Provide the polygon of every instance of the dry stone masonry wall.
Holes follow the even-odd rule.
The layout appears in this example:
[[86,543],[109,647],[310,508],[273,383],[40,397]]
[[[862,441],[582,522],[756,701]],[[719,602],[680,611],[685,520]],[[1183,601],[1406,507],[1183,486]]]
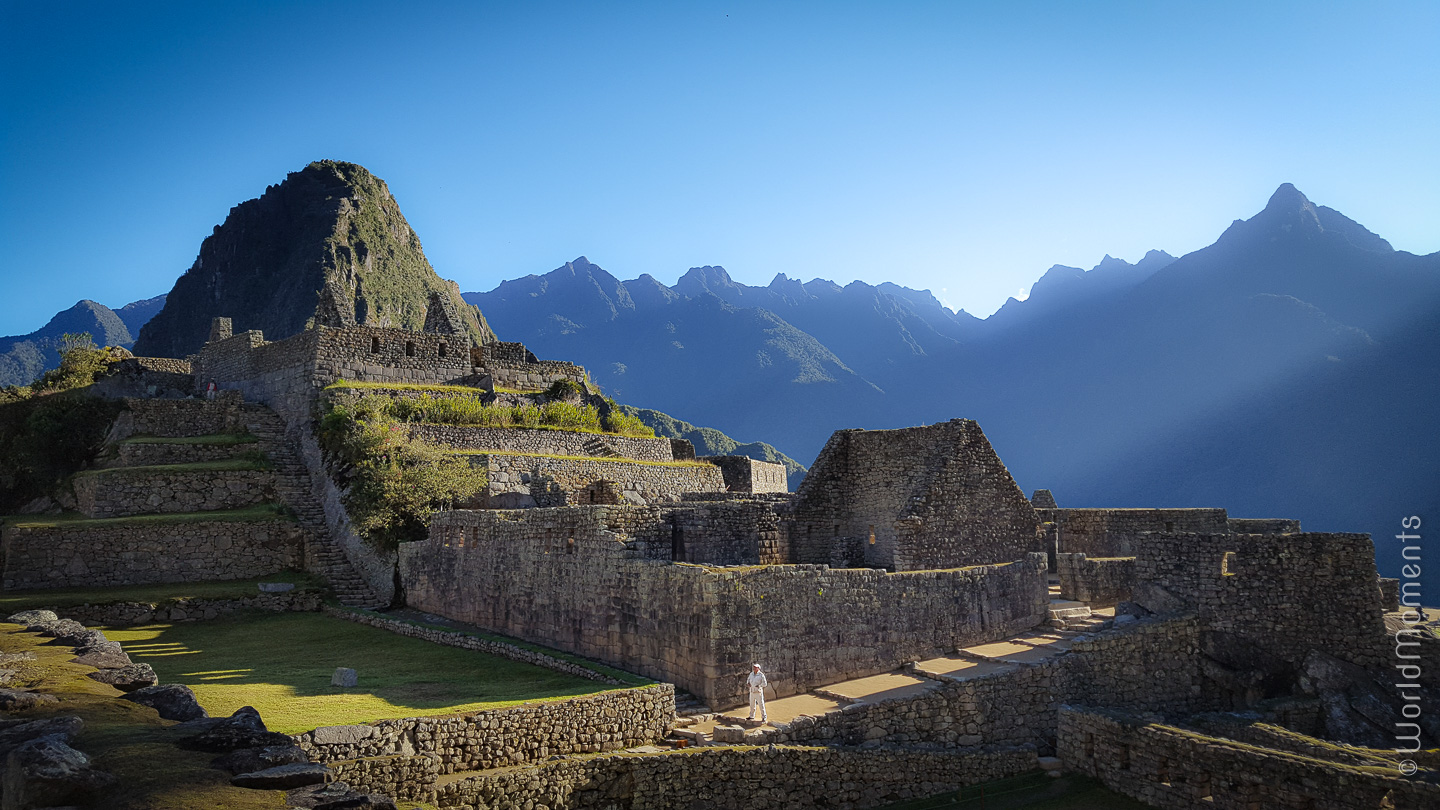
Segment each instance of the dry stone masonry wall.
[[534,455],[581,456],[614,456],[642,461],[667,462],[675,460],[669,439],[632,437],[556,430],[517,428],[496,428],[418,423],[410,426],[412,436],[430,443],[462,450],[495,450]]
[[116,454],[113,466],[131,467],[199,463],[231,459],[256,450],[255,443],[191,443],[153,442],[136,439],[122,442],[115,446]]
[[1133,557],[1149,532],[1180,532],[1223,533],[1230,530],[1225,509],[1202,509],[1036,509],[1043,521],[1055,524],[1051,531],[1057,531],[1056,544],[1059,553],[1083,553],[1096,557]]
[[1184,731],[1120,713],[1066,708],[1060,711],[1058,753],[1067,766],[1101,781],[1109,788],[1153,806],[1167,808],[1214,808],[1218,810],[1370,810],[1386,807],[1396,810],[1422,810],[1440,806],[1440,785],[1402,777],[1394,767],[1356,767]]
[[1194,612],[1212,631],[1248,641],[1297,667],[1311,651],[1321,650],[1360,666],[1378,670],[1386,667],[1384,622],[1372,543],[1366,534],[1308,533],[1273,535],[1154,533],[1141,546],[1135,562],[1135,600],[1154,612]]
[[89,518],[106,518],[148,514],[179,513],[235,509],[275,500],[275,475],[267,470],[224,470],[174,471],[161,467],[147,468],[120,468],[84,472],[74,477],[73,484],[79,510]]
[[1033,749],[1006,749],[946,752],[921,752],[885,749],[851,750],[807,747],[773,746],[714,748],[641,757],[616,755],[563,759],[534,767],[475,776],[445,785],[435,795],[439,807],[472,809],[514,807],[574,810],[668,810],[672,808],[705,808],[709,810],[784,810],[815,807],[836,810],[858,810],[937,794],[1035,769],[1037,760]]
[[241,522],[206,521],[139,523],[122,522],[111,525],[84,525],[8,526],[3,529],[4,589],[95,587],[253,578],[303,566],[304,532],[292,521],[277,519]]
[[1112,606],[1131,598],[1135,581],[1135,559],[1131,557],[1107,558],[1089,558],[1085,553],[1061,553],[1056,555],[1061,598],[1083,602],[1093,606]]
[[401,576],[409,603],[414,607],[613,664],[685,687],[718,708],[742,702],[743,679],[752,661],[767,661],[772,683],[782,696],[841,679],[883,672],[913,658],[948,652],[961,645],[997,639],[1039,625],[1047,608],[1043,554],[995,566],[895,574],[873,569],[831,569],[827,566],[793,565],[722,569],[672,563],[656,554],[674,541],[661,509],[629,507],[584,507],[552,510],[494,510],[443,512],[433,519],[430,540],[401,547]]
[[[484,453],[471,456],[473,463],[484,466],[488,471],[490,499],[500,504],[553,507],[582,504],[626,501],[639,504],[677,502],[684,493],[711,491],[724,486],[719,469],[709,464],[667,464],[598,458],[560,457]],[[596,481],[610,482],[611,487],[594,487]]]
[[788,484],[784,465],[761,461],[742,456],[729,455],[727,456],[705,456],[698,459],[718,466],[722,471],[726,491],[737,493],[788,493]]
[[791,543],[796,562],[871,565],[898,571],[931,569],[1014,560],[1027,552],[1041,550],[1038,516],[975,422],[959,419],[926,427],[875,431],[849,430],[836,432],[817,458],[797,494]]
[[422,717],[380,721],[372,724],[324,727],[295,736],[296,742],[318,763],[393,756],[434,756],[441,773],[504,767],[540,760],[555,755],[612,751],[654,742],[667,735],[674,717],[674,688],[667,683],[556,701],[550,701],[447,717]]

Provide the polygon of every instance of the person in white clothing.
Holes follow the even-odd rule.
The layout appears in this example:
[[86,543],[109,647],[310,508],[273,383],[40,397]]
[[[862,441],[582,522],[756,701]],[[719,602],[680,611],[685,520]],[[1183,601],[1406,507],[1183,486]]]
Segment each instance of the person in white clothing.
[[767,676],[762,672],[760,664],[756,663],[752,665],[752,670],[747,679],[749,699],[749,720],[754,720],[757,707],[760,713],[762,722],[768,722],[768,717],[764,697],[764,689],[769,686]]

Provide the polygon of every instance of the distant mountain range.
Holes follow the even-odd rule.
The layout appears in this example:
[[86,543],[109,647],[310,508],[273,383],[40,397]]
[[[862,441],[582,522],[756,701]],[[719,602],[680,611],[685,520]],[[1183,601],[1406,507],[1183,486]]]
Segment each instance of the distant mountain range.
[[[1062,506],[1225,506],[1236,516],[1302,518],[1308,530],[1371,531],[1385,572],[1398,570],[1391,536],[1402,515],[1440,515],[1440,257],[1397,252],[1380,236],[1285,184],[1254,217],[1235,221],[1212,245],[1178,258],[1153,250],[1134,265],[1108,256],[1092,269],[1052,266],[1033,286],[1026,300],[1010,300],[987,320],[948,310],[932,294],[890,284],[803,282],[781,274],[763,288],[736,283],[722,267],[694,267],[670,287],[647,275],[623,281],[582,257],[551,272],[505,281],[490,292],[464,294],[503,339],[524,341],[539,357],[578,361],[613,397],[630,404],[660,432],[787,463],[794,479],[835,429],[900,427],[962,416],[978,420],[1022,487],[1052,489]],[[125,345],[139,332],[179,351],[201,339],[200,321],[173,294],[112,310],[85,300],[31,335],[0,339],[0,383],[25,383],[54,361],[54,343],[63,332],[89,331],[102,343]],[[276,239],[269,254],[235,232],[207,248],[175,289],[223,280],[199,270],[220,247],[254,264],[272,253],[299,267],[312,259],[327,268],[295,296],[313,310],[317,288],[356,302],[383,293],[388,274],[368,275],[361,249],[369,219],[403,222],[395,213],[355,217],[330,203],[306,240],[326,247],[319,254]],[[390,199],[350,163],[296,187],[345,187],[345,199]],[[240,224],[282,216],[288,198],[271,190]],[[238,329],[263,319],[231,308]],[[230,260],[225,278],[245,269]]]
[[546,274],[507,281],[488,293],[465,293],[504,338],[523,341],[539,355],[579,361],[616,397],[744,437],[762,438],[807,463],[834,429],[899,427],[961,416],[977,419],[1023,487],[1052,489],[1063,506],[1227,506],[1234,515],[1300,517],[1310,529],[1373,532],[1387,571],[1396,568],[1383,543],[1402,515],[1440,512],[1440,254],[1412,256],[1286,183],[1257,215],[1233,223],[1213,245],[1177,259],[1155,250],[1133,265],[1108,256],[1092,270],[1052,266],[1023,301],[1012,300],[985,321],[944,308],[930,293],[888,284],[801,282],[781,274],[764,288],[738,284],[720,267],[694,267],[671,288],[646,275],[623,281],[582,257]]

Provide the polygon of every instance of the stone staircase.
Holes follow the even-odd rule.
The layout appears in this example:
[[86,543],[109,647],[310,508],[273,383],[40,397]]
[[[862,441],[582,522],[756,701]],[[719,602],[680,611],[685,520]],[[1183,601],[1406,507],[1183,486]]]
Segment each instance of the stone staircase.
[[1094,613],[1089,605],[1082,602],[1061,599],[1059,583],[1052,582],[1049,586],[1050,605],[1048,609],[1048,623],[1053,627],[1060,630],[1083,632],[1094,632],[1109,626],[1109,619]]
[[308,554],[318,566],[317,573],[324,577],[340,602],[346,606],[373,609],[388,607],[387,603],[378,597],[358,573],[331,536],[324,511],[314,496],[309,471],[286,436],[285,424],[279,416],[267,407],[255,404],[242,405],[242,417],[247,430],[258,438],[260,449],[267,454],[274,468],[277,494],[283,504],[294,513],[297,522],[306,531]]
[[600,438],[595,436],[590,436],[584,441],[583,448],[586,455],[590,456],[610,458],[617,458],[622,457],[622,454],[616,450],[611,445]]

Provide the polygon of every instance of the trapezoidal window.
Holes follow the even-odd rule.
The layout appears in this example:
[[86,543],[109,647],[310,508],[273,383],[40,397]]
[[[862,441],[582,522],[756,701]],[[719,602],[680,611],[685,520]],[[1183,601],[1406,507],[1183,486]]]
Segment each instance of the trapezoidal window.
[[1234,576],[1236,572],[1235,569],[1235,552],[1228,551],[1223,554],[1221,562],[1221,570],[1222,576]]
[[443,358],[447,357],[448,348],[446,343],[442,342],[438,345],[438,357]]
[[869,525],[869,534],[868,541],[870,545],[876,545],[876,537],[873,525]]
[[407,341],[405,345],[405,355],[408,357],[413,357],[415,354],[415,343],[412,341]]
[[372,354],[376,354],[380,353],[381,344],[379,337],[372,337],[370,349]]

